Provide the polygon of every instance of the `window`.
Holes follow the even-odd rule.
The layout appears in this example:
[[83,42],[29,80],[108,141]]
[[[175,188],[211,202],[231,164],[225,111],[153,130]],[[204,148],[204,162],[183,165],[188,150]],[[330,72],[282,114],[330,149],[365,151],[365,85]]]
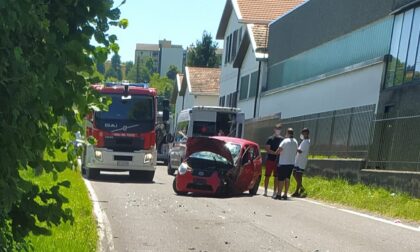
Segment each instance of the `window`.
[[239,100],[244,100],[248,98],[248,94],[249,80],[249,75],[248,75],[241,77],[240,90],[240,95]]
[[255,72],[251,74],[250,87],[249,94],[249,98],[257,96],[256,95],[257,90],[258,76],[258,71]]
[[233,34],[229,35],[228,40],[228,53],[227,51],[228,59],[228,64],[231,60],[231,55],[232,45],[231,43],[232,39],[232,35]]
[[232,49],[231,61],[233,61],[235,59],[237,51],[237,44],[238,36],[238,32],[236,29],[233,34]]
[[238,95],[237,91],[236,91],[232,93],[232,97],[230,107],[237,107],[237,93]]
[[242,40],[242,26],[238,31],[238,43],[237,47],[239,50]]
[[394,19],[394,24],[390,50],[387,65],[387,69],[385,83],[385,88],[400,85],[420,79],[419,41],[420,31],[420,6],[419,8],[409,10],[403,13],[397,15]]

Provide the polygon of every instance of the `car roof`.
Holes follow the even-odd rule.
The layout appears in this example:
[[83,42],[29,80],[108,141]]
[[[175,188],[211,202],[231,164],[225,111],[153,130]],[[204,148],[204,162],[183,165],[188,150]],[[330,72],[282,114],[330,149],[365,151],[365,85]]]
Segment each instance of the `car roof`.
[[258,147],[260,147],[255,142],[245,139],[233,137],[221,136],[214,136],[210,137],[213,138],[221,140],[227,142],[235,143],[236,144],[240,144],[241,146],[246,145],[254,145]]

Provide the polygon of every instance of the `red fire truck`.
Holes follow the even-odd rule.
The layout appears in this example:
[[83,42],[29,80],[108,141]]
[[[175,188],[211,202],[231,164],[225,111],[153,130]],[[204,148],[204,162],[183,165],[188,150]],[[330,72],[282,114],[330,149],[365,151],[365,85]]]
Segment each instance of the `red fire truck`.
[[[93,179],[99,175],[101,171],[129,171],[129,175],[146,181],[152,181],[155,173],[156,157],[156,136],[155,129],[157,109],[157,93],[154,88],[150,88],[145,84],[123,84],[99,85],[93,85],[93,88],[102,94],[110,97],[112,101],[108,111],[94,111],[87,117],[86,137],[93,136],[96,140],[96,144],[86,144],[82,161],[82,166],[88,179]],[[165,118],[169,116],[169,109],[165,108],[163,113]]]

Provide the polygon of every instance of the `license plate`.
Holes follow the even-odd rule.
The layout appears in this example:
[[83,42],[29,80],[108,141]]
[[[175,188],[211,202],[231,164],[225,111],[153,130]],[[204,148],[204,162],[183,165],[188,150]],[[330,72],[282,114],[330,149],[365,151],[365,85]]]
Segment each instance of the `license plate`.
[[129,161],[117,161],[117,166],[129,166]]
[[207,183],[208,182],[204,179],[193,179],[193,181],[195,184],[202,185],[206,185]]

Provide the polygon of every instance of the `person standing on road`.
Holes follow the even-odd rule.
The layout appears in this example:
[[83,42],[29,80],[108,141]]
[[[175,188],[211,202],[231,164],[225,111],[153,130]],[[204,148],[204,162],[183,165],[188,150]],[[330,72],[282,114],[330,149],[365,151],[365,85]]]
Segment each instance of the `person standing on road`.
[[301,132],[301,136],[300,136],[302,141],[299,146],[297,152],[295,162],[295,166],[293,171],[293,175],[295,179],[297,184],[295,192],[292,195],[292,197],[298,197],[302,196],[305,191],[305,190],[302,184],[303,173],[304,173],[307,164],[310,145],[309,130],[308,128],[304,128]]
[[[278,190],[277,194],[276,199],[282,199],[287,200],[288,196],[287,195],[290,183],[290,178],[294,167],[295,161],[295,157],[297,152],[298,146],[298,142],[293,138],[294,132],[292,128],[288,128],[286,138],[280,143],[279,147],[275,153],[279,155],[279,161],[277,169],[278,183]],[[282,197],[282,196],[283,185],[284,187],[284,193]]]
[[275,125],[274,130],[274,134],[268,138],[266,142],[265,149],[267,153],[267,156],[265,166],[266,167],[265,174],[264,188],[265,188],[263,196],[267,196],[267,191],[269,180],[272,175],[274,176],[274,186],[273,197],[276,197],[277,187],[278,183],[277,176],[277,168],[278,156],[276,153],[276,149],[277,151],[278,147],[283,140],[284,139],[281,135],[281,125],[280,123]]

